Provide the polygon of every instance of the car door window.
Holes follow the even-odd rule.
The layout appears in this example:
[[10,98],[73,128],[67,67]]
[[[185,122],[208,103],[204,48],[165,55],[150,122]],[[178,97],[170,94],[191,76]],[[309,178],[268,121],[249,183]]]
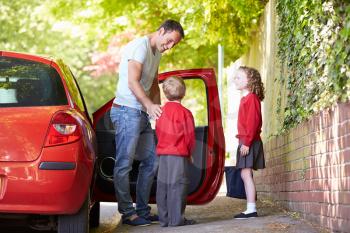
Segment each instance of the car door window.
[[[204,126],[208,126],[208,111],[207,106],[206,87],[204,81],[200,79],[192,78],[194,79],[186,79],[184,80],[186,87],[186,94],[184,98],[183,98],[181,102],[183,106],[190,110],[193,115],[195,122],[196,127]],[[162,82],[159,86],[161,95],[161,102],[163,106],[167,100],[162,90]],[[152,124],[152,128],[155,128],[153,120]]]
[[92,122],[90,116],[89,116],[85,100],[81,91],[80,86],[79,86],[77,81],[75,77],[71,71],[70,70],[72,77],[73,75],[73,78],[77,88],[78,88],[79,95],[82,101],[84,109],[84,113],[85,111],[87,118],[88,116],[88,120],[90,121],[91,124]]
[[69,67],[60,60],[58,60],[57,63],[59,66],[64,75],[69,92],[73,101],[79,109],[80,111],[85,112],[86,112],[82,98],[81,93],[80,95],[79,89],[69,68]]
[[185,80],[184,80],[186,87],[186,94],[182,101],[183,105],[191,111],[194,117],[196,126],[207,126],[208,124],[208,116],[206,90],[205,83],[200,79],[187,79]]

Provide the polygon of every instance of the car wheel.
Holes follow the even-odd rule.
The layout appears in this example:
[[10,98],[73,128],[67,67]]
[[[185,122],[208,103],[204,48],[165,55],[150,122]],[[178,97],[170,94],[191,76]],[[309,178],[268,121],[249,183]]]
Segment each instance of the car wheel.
[[62,215],[58,216],[58,233],[88,233],[89,231],[89,208],[90,196],[88,193],[87,197],[79,211],[75,214],[71,215]]
[[90,211],[90,227],[98,227],[100,222],[100,202],[95,202],[93,206]]

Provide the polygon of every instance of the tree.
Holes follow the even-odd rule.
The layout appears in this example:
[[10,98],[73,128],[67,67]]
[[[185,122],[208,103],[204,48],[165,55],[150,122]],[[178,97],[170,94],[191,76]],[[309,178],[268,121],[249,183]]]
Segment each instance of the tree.
[[[0,18],[1,31],[0,38],[0,46],[1,50],[6,50],[45,55],[63,58],[66,63],[70,66],[78,81],[82,88],[90,113],[94,111],[101,103],[95,92],[93,96],[91,91],[107,82],[112,82],[112,79],[97,83],[96,80],[92,80],[88,72],[83,70],[84,67],[91,63],[90,56],[96,49],[95,39],[91,36],[86,35],[92,31],[87,30],[87,25],[82,26],[74,24],[68,20],[60,21],[48,10],[52,7],[52,1],[32,0],[3,1],[0,3],[0,9],[1,13]],[[101,88],[100,95],[111,98],[111,90],[108,88]]]
[[[149,0],[83,0],[79,1],[73,0],[2,0],[0,7],[0,21],[2,32],[0,36],[0,45],[1,49],[18,51],[39,54],[48,54],[63,58],[66,63],[71,67],[80,85],[90,112],[94,111],[114,95],[120,48],[134,37],[140,36],[155,31],[164,20],[170,18],[180,21],[184,27],[186,36],[184,40],[173,50],[164,55],[161,63],[160,72],[168,70],[209,67],[217,67],[217,44],[221,43],[225,49],[225,59],[226,63],[236,59],[242,54],[248,46],[251,34],[257,27],[257,22],[267,0],[200,0],[196,1],[186,0],[181,1],[173,0],[161,0],[157,1]],[[99,90],[98,95],[95,90]]]
[[135,36],[143,35],[153,31],[166,19],[171,18],[180,21],[184,27],[186,36],[185,40],[179,44],[177,49],[170,51],[163,59],[161,65],[161,70],[208,67],[216,67],[217,53],[217,46],[220,42],[225,48],[225,61],[229,62],[238,58],[247,49],[251,34],[257,27],[258,20],[263,10],[266,0],[236,0],[232,1],[228,0],[201,0],[195,1],[187,0],[183,1],[171,0],[166,0],[154,1],[150,0],[132,1],[120,0],[116,1],[110,0],[86,0],[80,1],[68,0],[58,0],[51,8],[53,13],[60,19],[68,19],[79,24],[89,24],[93,36],[100,40],[100,49],[105,50],[111,38],[131,29],[135,32]]

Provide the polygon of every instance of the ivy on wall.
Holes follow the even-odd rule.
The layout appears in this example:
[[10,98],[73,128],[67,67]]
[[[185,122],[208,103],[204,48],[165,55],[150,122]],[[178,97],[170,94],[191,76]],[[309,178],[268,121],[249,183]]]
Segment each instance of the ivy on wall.
[[[278,50],[278,56],[282,64],[281,73],[278,78],[281,83],[287,90],[287,98],[285,104],[278,104],[279,108],[277,112],[283,115],[283,124],[282,131],[291,128],[302,121],[306,119],[312,114],[320,110],[331,106],[339,101],[348,101],[350,96],[350,2],[346,1],[330,0],[326,1],[312,0],[277,0],[277,13],[279,18],[278,35],[279,39]],[[281,102],[281,98],[277,100]]]

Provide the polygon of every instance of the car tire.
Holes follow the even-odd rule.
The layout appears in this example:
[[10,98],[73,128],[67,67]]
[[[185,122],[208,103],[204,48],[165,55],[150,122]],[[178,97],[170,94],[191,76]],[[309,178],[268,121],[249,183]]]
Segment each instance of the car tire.
[[75,214],[71,215],[62,215],[58,216],[58,225],[57,232],[60,233],[88,233],[89,231],[89,208],[90,196],[88,193],[87,197],[79,211]]
[[100,202],[95,202],[93,206],[90,210],[90,227],[91,227],[95,228],[99,226],[100,220]]

